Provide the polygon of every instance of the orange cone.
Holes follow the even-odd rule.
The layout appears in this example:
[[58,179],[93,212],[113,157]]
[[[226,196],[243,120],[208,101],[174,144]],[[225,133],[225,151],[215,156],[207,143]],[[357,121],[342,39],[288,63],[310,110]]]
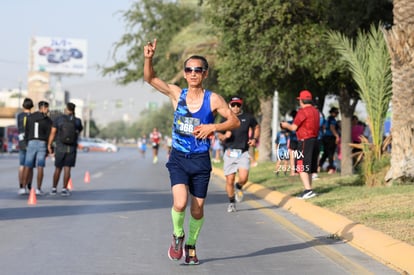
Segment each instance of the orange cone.
[[72,190],[73,188],[73,186],[71,178],[70,178],[68,182],[67,189]]
[[90,175],[88,171],[85,172],[84,181],[86,183],[90,183]]
[[36,205],[37,203],[36,195],[35,190],[35,188],[31,188],[28,200],[28,205]]

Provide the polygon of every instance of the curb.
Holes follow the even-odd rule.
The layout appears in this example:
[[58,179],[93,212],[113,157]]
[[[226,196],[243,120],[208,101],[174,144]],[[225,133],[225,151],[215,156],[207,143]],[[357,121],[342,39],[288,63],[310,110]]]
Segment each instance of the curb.
[[[353,221],[343,216],[300,199],[275,191],[266,188],[258,184],[249,182],[245,185],[244,190],[252,194],[284,209],[294,214],[349,243],[358,249],[387,265],[405,274],[414,274],[414,262],[413,258],[414,252],[414,247],[404,242],[395,239],[383,233]],[[217,168],[213,168],[213,174],[222,178],[225,178],[223,171]]]

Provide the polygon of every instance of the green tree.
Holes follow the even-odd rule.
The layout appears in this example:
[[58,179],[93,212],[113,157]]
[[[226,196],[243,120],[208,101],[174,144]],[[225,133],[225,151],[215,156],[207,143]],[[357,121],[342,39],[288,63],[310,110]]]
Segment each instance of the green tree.
[[[276,88],[282,96],[287,93],[292,101],[292,107],[296,107],[295,98],[300,90],[308,87],[319,78],[323,78],[334,63],[329,53],[331,50],[323,40],[323,35],[326,30],[325,25],[321,23],[322,10],[320,1],[276,1],[272,0],[250,1],[228,0],[230,1],[208,0],[210,22],[217,28],[220,42],[218,63],[219,73],[218,78],[221,89],[227,94],[238,93],[246,99],[246,105],[261,116],[261,137],[259,151],[259,160],[269,160],[272,148],[271,133],[272,99]],[[297,80],[296,84],[288,81],[293,79]],[[297,83],[301,84],[299,90]]]
[[382,153],[383,127],[392,94],[391,68],[390,58],[383,35],[380,29],[373,25],[368,34],[363,31],[359,31],[355,42],[338,32],[328,32],[328,41],[339,54],[351,72],[354,80],[358,86],[358,93],[365,104],[369,119],[368,124],[371,131],[373,146],[366,145],[363,148],[365,154],[364,167],[364,174],[366,178],[366,182],[371,182],[371,177],[373,173],[373,167],[381,159]]
[[[97,125],[96,124],[95,120],[92,119],[89,121],[90,125],[89,131],[90,137],[95,137],[99,135],[100,131]],[[87,131],[84,129],[83,133],[83,134]],[[83,122],[85,123],[85,121]],[[84,126],[84,127],[85,128],[85,125]]]
[[[354,91],[354,84],[348,73],[340,68],[335,60],[336,56],[323,38],[327,30],[334,28],[345,30],[348,35],[354,35],[359,27],[368,25],[382,17],[387,9],[385,0],[327,1],[276,1],[272,0],[250,1],[228,0],[230,1],[208,0],[208,4],[212,8],[209,17],[218,30],[221,43],[219,47],[219,85],[230,93],[235,91],[240,93],[248,99],[247,104],[255,104],[255,110],[259,110],[262,118],[262,129],[266,133],[271,133],[268,129],[270,118],[269,103],[275,89],[279,90],[280,98],[287,100],[279,105],[289,110],[296,106],[295,97],[300,89],[309,89],[323,101],[324,95],[329,92],[341,95],[341,112],[345,120],[343,125],[346,131],[350,132],[350,118],[354,111],[357,100],[357,95]],[[270,151],[271,141],[262,134],[260,151]],[[347,169],[341,171],[352,171],[350,154],[345,158],[349,164]],[[349,142],[350,136],[342,140]],[[260,154],[261,157],[267,158],[267,155]]]
[[103,128],[99,135],[100,137],[105,139],[108,138],[115,138],[116,140],[120,140],[120,139],[125,137],[128,128],[128,124],[126,122],[122,121],[113,121],[115,122],[111,122],[104,128]]
[[[143,47],[147,42],[157,38],[159,41],[157,48],[157,53],[153,61],[159,75],[162,79],[171,80],[176,76],[178,70],[182,69],[179,63],[182,57],[182,52],[174,53],[170,51],[171,42],[178,33],[187,26],[194,22],[200,20],[201,15],[198,11],[195,5],[186,5],[160,0],[142,0],[132,4],[130,9],[121,13],[126,24],[126,32],[119,41],[114,44],[114,51],[113,56],[115,63],[113,66],[105,67],[101,67],[102,75],[109,75],[114,74],[118,76],[118,81],[121,85],[136,81],[141,80],[143,76]],[[126,50],[125,56],[117,57],[121,48]],[[185,45],[186,41],[179,42]]]

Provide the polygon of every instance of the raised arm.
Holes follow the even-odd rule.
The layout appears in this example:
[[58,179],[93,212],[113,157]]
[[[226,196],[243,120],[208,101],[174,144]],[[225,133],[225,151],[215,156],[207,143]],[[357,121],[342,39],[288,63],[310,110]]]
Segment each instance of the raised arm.
[[167,83],[156,76],[152,63],[152,59],[155,53],[157,42],[156,38],[152,43],[148,42],[146,46],[144,46],[144,80],[153,87],[157,90],[166,95],[170,97],[173,102],[177,101],[179,95],[181,91],[180,87]]

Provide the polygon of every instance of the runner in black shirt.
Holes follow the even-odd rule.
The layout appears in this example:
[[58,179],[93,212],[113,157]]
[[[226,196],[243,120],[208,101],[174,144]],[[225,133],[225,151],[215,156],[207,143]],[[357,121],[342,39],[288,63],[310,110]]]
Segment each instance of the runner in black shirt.
[[[233,96],[229,102],[230,109],[236,114],[240,121],[240,127],[233,130],[218,134],[219,139],[223,142],[224,152],[223,158],[224,162],[224,173],[226,177],[226,191],[229,199],[228,212],[236,212],[235,202],[241,202],[243,198],[243,193],[242,188],[248,179],[250,164],[249,146],[256,146],[260,133],[260,128],[258,122],[251,114],[243,112],[242,108],[243,100],[237,96]],[[239,182],[235,183],[235,178],[238,171]]]

